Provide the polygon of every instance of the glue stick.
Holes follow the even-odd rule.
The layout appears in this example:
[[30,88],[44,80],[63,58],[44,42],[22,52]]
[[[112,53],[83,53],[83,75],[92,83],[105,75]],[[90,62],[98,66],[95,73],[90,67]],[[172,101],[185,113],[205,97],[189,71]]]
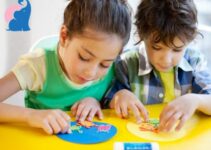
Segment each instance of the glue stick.
[[141,142],[115,142],[114,145],[114,150],[159,150],[159,146],[158,143],[154,142],[150,142],[149,144],[149,142],[145,143]]

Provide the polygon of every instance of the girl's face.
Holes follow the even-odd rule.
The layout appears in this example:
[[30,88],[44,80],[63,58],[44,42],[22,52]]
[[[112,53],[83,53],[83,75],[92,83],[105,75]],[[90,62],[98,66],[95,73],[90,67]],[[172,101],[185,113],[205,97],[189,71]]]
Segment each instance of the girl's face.
[[163,42],[152,44],[151,40],[149,39],[144,40],[148,57],[148,58],[150,62],[157,71],[163,72],[167,72],[169,71],[179,63],[182,58],[184,54],[186,45],[178,38],[176,37],[174,40],[174,44],[176,47],[174,48],[166,46]]
[[100,32],[87,28],[82,35],[74,34],[71,39],[67,37],[66,27],[62,27],[60,35],[60,43],[59,54],[62,62],[61,64],[64,71],[70,80],[78,84],[83,84],[90,81],[96,80],[104,76],[113,62],[119,54],[122,48],[123,42],[117,35]]

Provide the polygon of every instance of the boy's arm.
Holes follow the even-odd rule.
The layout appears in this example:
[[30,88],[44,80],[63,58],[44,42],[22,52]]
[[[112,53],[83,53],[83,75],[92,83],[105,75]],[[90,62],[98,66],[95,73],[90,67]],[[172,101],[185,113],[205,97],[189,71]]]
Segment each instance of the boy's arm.
[[130,90],[130,88],[128,76],[128,72],[125,62],[123,62],[123,60],[118,59],[115,63],[115,77],[114,81],[113,81],[111,86],[107,92],[102,100],[103,101],[100,101],[102,109],[103,108],[109,108],[109,105],[112,99],[116,92],[117,92],[123,89],[127,89]]
[[[197,109],[202,112],[208,115],[211,115],[211,94],[207,95],[203,94],[196,94],[194,95],[197,100],[198,98],[198,108]],[[192,98],[194,98],[193,96]]]
[[190,49],[186,55],[187,58],[188,56],[188,61],[192,67],[193,68],[193,72],[192,89],[192,93],[201,94],[211,94],[211,77],[210,70],[208,68],[207,64],[207,60],[203,54],[199,51],[194,50]]
[[201,53],[198,52],[193,50],[189,50],[186,56],[187,57],[188,57],[189,62],[193,69],[192,91],[191,92],[181,96],[177,98],[173,101],[168,104],[161,113],[160,118],[160,130],[166,129],[164,130],[169,131],[173,126],[179,119],[179,123],[176,128],[177,130],[181,129],[181,128],[184,124],[193,114],[196,110],[198,110],[208,115],[211,115],[211,76],[206,65],[206,61]]
[[194,71],[193,73],[194,79],[192,83],[192,92],[196,94],[191,95],[195,97],[191,97],[197,99],[198,99],[198,110],[199,110],[209,115],[211,115],[211,75],[209,70],[207,66],[207,61],[205,57],[200,53],[193,59],[192,63],[195,63],[194,67]]

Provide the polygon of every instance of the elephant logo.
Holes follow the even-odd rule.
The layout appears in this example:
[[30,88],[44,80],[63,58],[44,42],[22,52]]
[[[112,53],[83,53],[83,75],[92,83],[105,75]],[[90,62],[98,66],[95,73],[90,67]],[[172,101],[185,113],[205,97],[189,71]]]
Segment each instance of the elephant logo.
[[6,11],[5,14],[5,19],[8,24],[8,28],[7,31],[29,31],[30,29],[29,25],[29,21],[31,13],[31,5],[29,1],[30,0],[18,0],[18,4],[11,5]]

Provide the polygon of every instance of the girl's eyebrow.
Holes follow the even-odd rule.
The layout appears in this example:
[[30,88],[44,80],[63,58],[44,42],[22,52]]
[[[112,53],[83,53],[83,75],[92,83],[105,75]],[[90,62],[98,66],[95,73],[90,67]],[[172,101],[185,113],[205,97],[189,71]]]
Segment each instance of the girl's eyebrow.
[[92,54],[90,49],[89,51],[86,47],[85,49],[83,46],[81,48],[89,54],[94,57],[96,57],[93,53]]
[[[87,48],[82,47],[82,49],[92,56],[96,58],[96,56],[91,52],[92,51],[87,49]],[[112,59],[107,59],[103,61],[114,61],[115,59],[116,58]]]

